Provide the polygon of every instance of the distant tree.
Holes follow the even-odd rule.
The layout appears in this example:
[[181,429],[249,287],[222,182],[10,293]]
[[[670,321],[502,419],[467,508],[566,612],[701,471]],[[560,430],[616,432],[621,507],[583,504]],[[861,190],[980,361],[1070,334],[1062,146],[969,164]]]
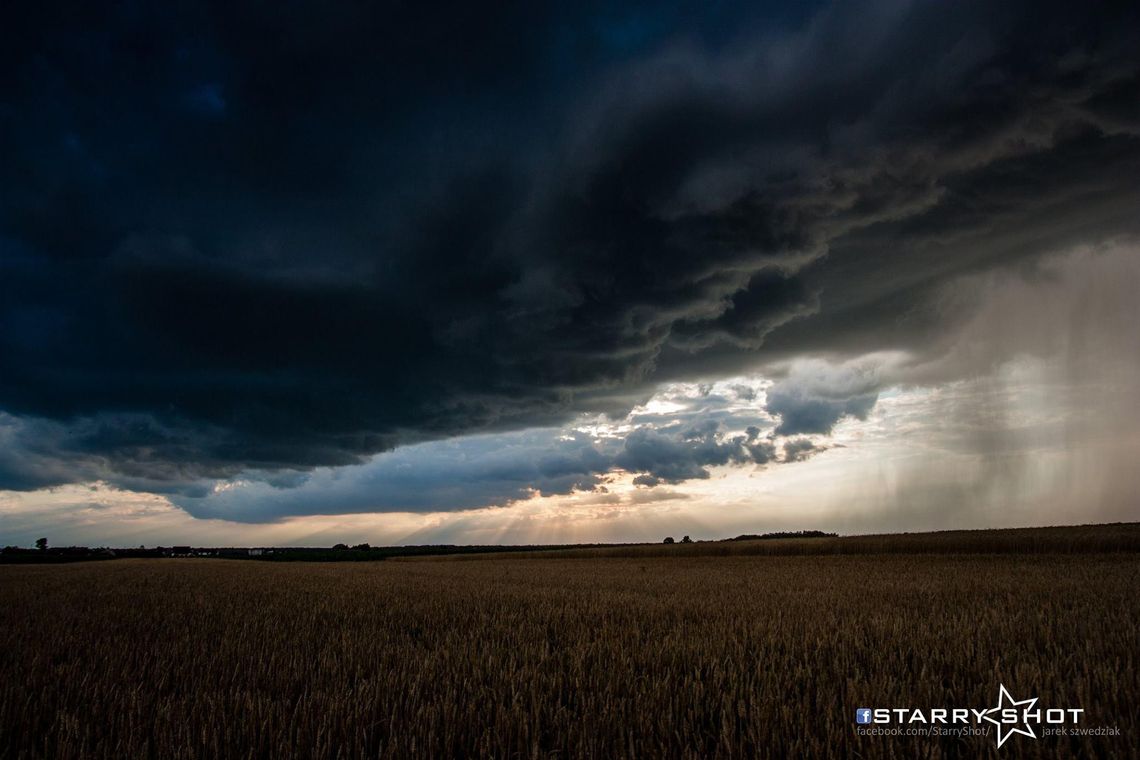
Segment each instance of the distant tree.
[[366,551],[371,548],[369,543],[362,543],[351,547],[355,550],[359,550]]
[[674,544],[675,542],[674,538],[670,536],[669,536],[664,539],[663,543],[666,544]]
[[48,547],[48,539],[45,537],[41,537],[36,540],[35,545],[38,550],[45,551]]
[[692,539],[687,535],[685,535],[680,542],[685,544],[692,543]]
[[337,544],[333,546],[334,551],[335,550],[346,550],[349,548],[346,544],[340,543]]

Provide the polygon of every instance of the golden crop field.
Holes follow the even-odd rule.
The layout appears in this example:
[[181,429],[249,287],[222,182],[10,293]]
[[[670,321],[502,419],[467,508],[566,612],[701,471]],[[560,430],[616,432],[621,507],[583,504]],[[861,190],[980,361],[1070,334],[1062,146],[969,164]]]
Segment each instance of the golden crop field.
[[[985,757],[1136,757],[1140,742],[1140,561],[1127,552],[1079,554],[865,554],[805,556],[688,556],[450,559],[330,564],[208,560],[123,560],[55,566],[0,567],[0,757],[608,758]],[[1043,706],[1081,706],[1085,725],[1118,727],[1120,737],[1013,737],[998,751],[992,736],[956,738],[858,736],[853,719],[857,706],[993,705],[1000,682],[1015,695],[1033,694]]]

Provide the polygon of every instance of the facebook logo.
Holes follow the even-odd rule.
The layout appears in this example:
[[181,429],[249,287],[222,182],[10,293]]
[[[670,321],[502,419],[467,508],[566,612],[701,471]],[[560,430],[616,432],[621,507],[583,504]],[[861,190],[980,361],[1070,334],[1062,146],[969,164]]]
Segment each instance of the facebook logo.
[[872,710],[868,708],[860,708],[856,710],[856,722],[859,724],[867,724],[871,723],[872,717]]

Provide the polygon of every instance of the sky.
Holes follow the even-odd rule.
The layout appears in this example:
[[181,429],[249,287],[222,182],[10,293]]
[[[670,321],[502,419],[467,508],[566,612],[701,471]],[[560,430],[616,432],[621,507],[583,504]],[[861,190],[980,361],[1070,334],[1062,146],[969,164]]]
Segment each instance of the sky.
[[860,533],[1140,520],[1140,298],[1140,14],[1134,4],[877,2],[740,4],[735,2],[416,4],[243,4],[40,4],[14,11],[0,39],[0,543],[266,545],[640,541],[808,529]]

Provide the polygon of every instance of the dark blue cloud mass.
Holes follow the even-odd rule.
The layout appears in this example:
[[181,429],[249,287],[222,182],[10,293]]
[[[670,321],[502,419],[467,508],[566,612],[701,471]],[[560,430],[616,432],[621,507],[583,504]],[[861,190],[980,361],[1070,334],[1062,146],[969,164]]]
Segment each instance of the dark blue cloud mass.
[[[569,432],[556,428],[463,437],[402,447],[357,465],[288,473],[245,472],[240,478],[216,482],[170,495],[173,502],[194,516],[249,522],[267,522],[298,515],[368,512],[433,512],[472,509],[544,496],[607,491],[608,475],[620,471],[636,474],[632,484],[654,490],[658,485],[710,478],[710,467],[732,464],[762,465],[779,461],[775,444],[753,427],[743,434],[724,430],[717,421],[694,428],[659,430],[641,426],[626,434],[595,438],[580,431]],[[813,446],[809,441],[786,445],[784,461],[800,461]],[[643,498],[676,498],[676,493],[662,490]]]
[[[0,488],[25,489],[98,478],[133,487],[189,494],[212,479],[358,464],[394,447],[479,433],[556,426],[583,412],[623,416],[664,380],[716,377],[808,354],[841,357],[888,349],[935,354],[962,315],[947,311],[937,294],[957,277],[1027,264],[1060,246],[1137,233],[1140,192],[1140,23],[1134,3],[911,3],[884,1],[833,5],[728,3],[285,4],[215,3],[39,3],[8,9],[0,38],[0,340]],[[642,470],[647,481],[701,477],[704,465],[772,456],[755,440],[667,436],[649,430],[627,438],[621,454],[554,450],[518,483],[572,485],[611,466]],[[879,389],[808,387],[789,375],[768,396],[782,434],[826,433],[844,416],[865,417]]]

